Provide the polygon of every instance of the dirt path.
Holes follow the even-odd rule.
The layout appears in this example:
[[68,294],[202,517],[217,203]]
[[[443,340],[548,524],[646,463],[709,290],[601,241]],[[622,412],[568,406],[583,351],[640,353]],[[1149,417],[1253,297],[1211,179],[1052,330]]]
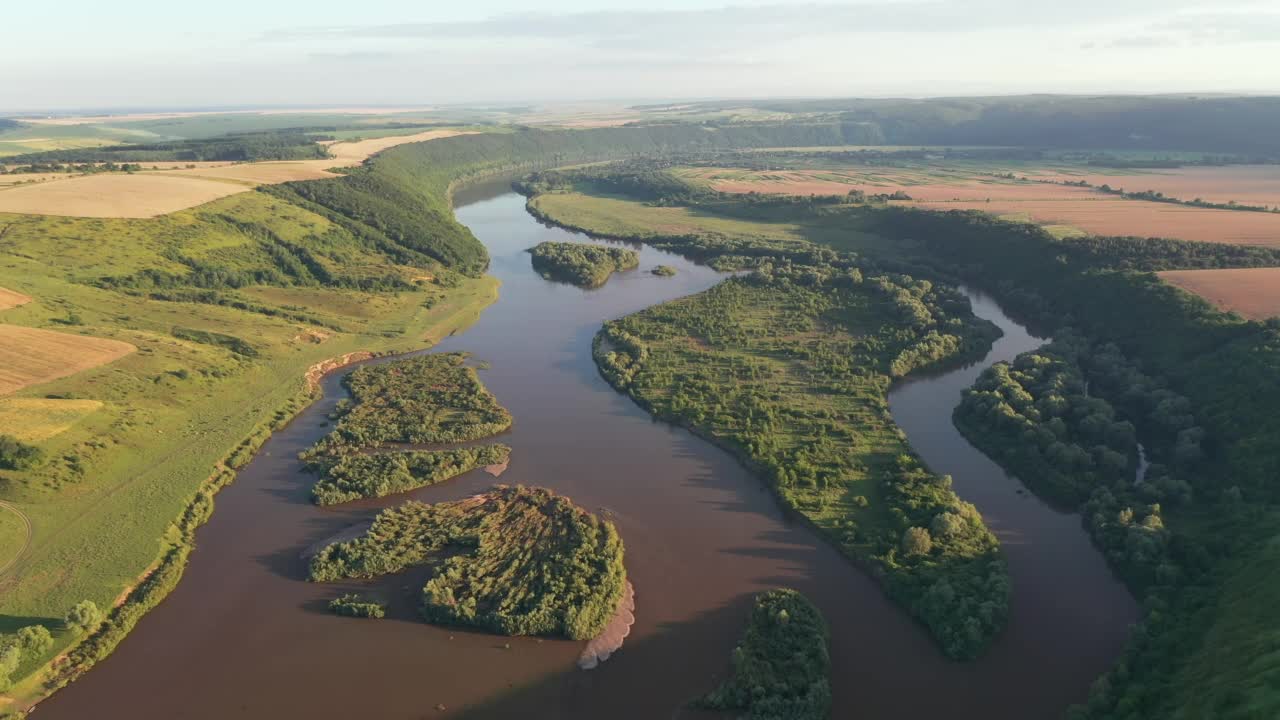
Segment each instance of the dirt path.
[[31,544],[33,533],[33,526],[28,516],[15,506],[5,501],[0,501],[0,507],[17,515],[23,524],[25,529],[25,536],[22,546],[14,556],[0,568],[0,575],[7,573],[26,553]]

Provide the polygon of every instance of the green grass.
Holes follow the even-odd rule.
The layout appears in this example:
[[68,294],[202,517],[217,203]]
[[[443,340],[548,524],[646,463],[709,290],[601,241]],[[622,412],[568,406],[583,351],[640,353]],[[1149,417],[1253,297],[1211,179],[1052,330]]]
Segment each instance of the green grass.
[[[34,302],[4,312],[2,322],[38,327],[63,327],[56,322],[74,311],[84,323],[73,331],[131,342],[139,351],[108,365],[18,392],[17,398],[63,397],[99,401],[103,407],[39,444],[49,459],[34,472],[1,472],[0,497],[28,514],[36,530],[33,544],[15,567],[0,577],[0,632],[12,631],[32,619],[59,618],[75,603],[88,598],[107,609],[178,539],[172,526],[220,461],[305,392],[304,371],[316,363],[359,350],[384,351],[421,348],[471,324],[498,293],[495,279],[464,279],[447,291],[426,282],[418,290],[374,293],[321,286],[222,288],[217,293],[258,303],[254,312],[216,304],[156,301],[140,293],[98,286],[103,278],[159,268],[183,277],[191,270],[176,256],[222,267],[253,269],[272,264],[256,233],[224,220],[229,217],[305,247],[334,271],[394,275],[408,280],[423,269],[400,266],[372,251],[319,216],[261,193],[250,193],[153,220],[107,220],[0,215],[0,285],[33,296]],[[249,359],[224,347],[175,338],[174,327],[233,336],[253,347],[258,356]],[[29,680],[13,691],[24,698],[39,694],[39,685]],[[59,633],[53,653],[64,650],[71,638]]]
[[716,213],[700,207],[660,207],[621,197],[592,195],[571,192],[540,194],[528,203],[535,213],[564,226],[604,237],[617,237],[640,241],[656,241],[675,236],[694,236],[739,244],[757,245],[764,242],[780,250],[805,251],[816,242],[843,251],[875,253],[885,256],[894,256],[914,245],[910,243],[892,243],[874,234],[862,231],[848,221],[833,223],[820,216],[810,217],[798,222],[761,216],[739,217]]
[[34,152],[111,146],[123,143],[155,141],[162,138],[144,129],[111,127],[93,124],[60,126],[28,124],[22,127],[0,131],[0,164],[4,157]]
[[694,704],[700,708],[745,711],[744,720],[827,720],[831,703],[828,631],[820,612],[799,592],[789,589],[777,589],[757,596],[742,640],[732,653],[732,677],[719,688]]
[[685,207],[655,207],[619,197],[609,197],[571,193],[551,193],[537,196],[530,203],[533,208],[552,217],[566,226],[588,228],[594,233],[605,236],[623,236],[633,238],[652,238],[684,234],[713,233],[735,236],[760,237],[787,242],[804,242],[802,230],[798,225],[787,223],[760,223],[716,216]]
[[37,443],[61,434],[101,408],[99,401],[37,398],[0,398],[0,428],[4,428],[4,433],[26,443]]
[[587,288],[601,287],[616,272],[632,269],[638,266],[639,258],[635,251],[624,248],[563,242],[543,242],[531,249],[533,267],[544,277],[561,281]]
[[0,567],[6,567],[16,558],[27,542],[28,536],[28,527],[22,516],[16,510],[6,507],[0,507]]
[[[566,498],[539,488],[500,486],[491,491],[458,501],[428,505],[413,501],[382,511],[364,536],[327,546],[311,559],[310,578],[318,582],[377,577],[416,565],[435,564],[435,571],[422,590],[422,614],[428,622],[477,628],[506,635],[557,635],[580,641],[598,636],[615,614],[626,585],[623,544],[613,524],[576,506]],[[444,559],[442,553],[451,549],[464,551]]]
[[[961,309],[924,288],[921,308],[933,328],[965,337],[959,346],[936,342],[922,329],[903,322],[895,298],[908,291],[877,279],[842,287],[837,280],[816,290],[779,278],[767,281],[737,278],[698,295],[657,306],[607,324],[597,341],[596,358],[605,377],[657,416],[691,428],[730,449],[771,484],[783,503],[802,514],[837,548],[856,562],[876,568],[889,593],[929,627],[948,656],[962,659],[977,656],[1003,624],[1008,583],[997,543],[974,508],[960,501],[947,483],[919,467],[889,412],[886,395],[892,378],[915,366],[973,351],[967,344],[986,346],[978,327],[950,314]],[[931,527],[934,547],[918,554],[901,547],[905,533]],[[972,617],[980,627],[965,627]]]
[[418,125],[406,127],[392,128],[348,129],[333,131],[319,131],[315,134],[321,135],[341,141],[363,140],[412,135],[442,128],[438,125]]

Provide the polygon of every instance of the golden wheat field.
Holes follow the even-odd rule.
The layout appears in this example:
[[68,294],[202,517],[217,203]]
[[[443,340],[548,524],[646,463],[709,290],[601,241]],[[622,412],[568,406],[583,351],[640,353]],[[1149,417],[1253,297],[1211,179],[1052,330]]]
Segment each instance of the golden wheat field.
[[81,399],[12,398],[0,399],[0,434],[5,434],[27,443],[37,443],[59,435],[103,406],[102,401]]
[[229,164],[221,163],[202,163],[193,168],[184,167],[142,172],[87,175],[42,176],[42,182],[0,186],[0,212],[62,216],[114,218],[149,218],[182,210],[255,188],[260,185],[335,177],[329,168],[357,166],[376,153],[401,144],[427,141],[468,133],[455,130],[432,130],[411,135],[393,136],[346,142],[326,143],[332,158],[314,160]]
[[131,344],[115,340],[13,325],[0,325],[0,395],[6,395],[28,386],[50,381],[111,362],[136,350]]
[[0,211],[21,214],[110,218],[147,218],[188,208],[251,189],[248,185],[191,177],[145,173],[129,174],[114,173],[82,176],[8,188],[0,191]]

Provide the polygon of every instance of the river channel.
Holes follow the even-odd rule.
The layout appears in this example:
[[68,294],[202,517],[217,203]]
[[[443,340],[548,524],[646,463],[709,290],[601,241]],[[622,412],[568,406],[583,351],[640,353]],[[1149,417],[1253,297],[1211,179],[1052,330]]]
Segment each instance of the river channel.
[[[722,451],[683,430],[656,421],[601,380],[590,357],[590,341],[603,321],[706,289],[723,277],[677,256],[643,247],[639,269],[616,275],[601,289],[588,291],[544,280],[532,270],[526,249],[543,240],[587,241],[581,236],[541,225],[525,212],[523,198],[496,184],[459,193],[457,215],[489,249],[502,294],[473,327],[442,342],[431,351],[467,351],[490,366],[480,377],[515,417],[514,428],[499,439],[513,447],[511,466],[499,482],[546,486],[593,510],[610,512],[626,543],[626,567],[636,589],[636,624],[623,649],[594,671],[575,668],[582,643],[495,636],[430,626],[415,620],[406,599],[383,621],[363,621],[331,616],[325,602],[353,586],[306,583],[302,549],[409,497],[431,502],[462,497],[490,487],[496,480],[481,471],[394,498],[321,510],[308,502],[312,477],[302,473],[295,455],[328,432],[324,417],[343,396],[339,371],[324,378],[325,396],[274,437],[221,495],[178,588],[105,661],[37,708],[36,717],[75,720],[104,717],[174,719],[281,718],[614,718],[648,720],[697,717],[683,705],[722,681],[754,593],[777,586],[797,587],[820,607],[830,625],[835,718],[910,720],[943,717],[1021,720],[1058,717],[1068,704],[1085,699],[1090,682],[1117,656],[1136,605],[1111,574],[1074,515],[1051,509],[962,439],[951,423],[952,408],[983,367],[1041,344],[988,298],[970,290],[976,313],[1000,325],[1006,334],[978,365],[900,383],[889,396],[893,415],[932,469],[952,475],[959,495],[976,504],[1003,542],[1013,582],[1010,625],[983,659],[966,665],[945,660],[924,630],[884,597],[877,583],[780,510],[765,486]],[[381,588],[408,598],[421,586],[421,577],[398,577]],[[647,272],[658,263],[674,266],[678,275],[662,279]]]

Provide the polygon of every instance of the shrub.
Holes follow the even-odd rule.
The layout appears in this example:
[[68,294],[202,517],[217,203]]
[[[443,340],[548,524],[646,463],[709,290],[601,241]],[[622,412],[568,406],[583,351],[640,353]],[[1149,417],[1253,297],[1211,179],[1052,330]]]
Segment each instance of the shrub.
[[67,614],[65,618],[65,623],[68,629],[77,634],[83,634],[96,629],[103,619],[103,614],[92,600],[84,600],[74,606]]

